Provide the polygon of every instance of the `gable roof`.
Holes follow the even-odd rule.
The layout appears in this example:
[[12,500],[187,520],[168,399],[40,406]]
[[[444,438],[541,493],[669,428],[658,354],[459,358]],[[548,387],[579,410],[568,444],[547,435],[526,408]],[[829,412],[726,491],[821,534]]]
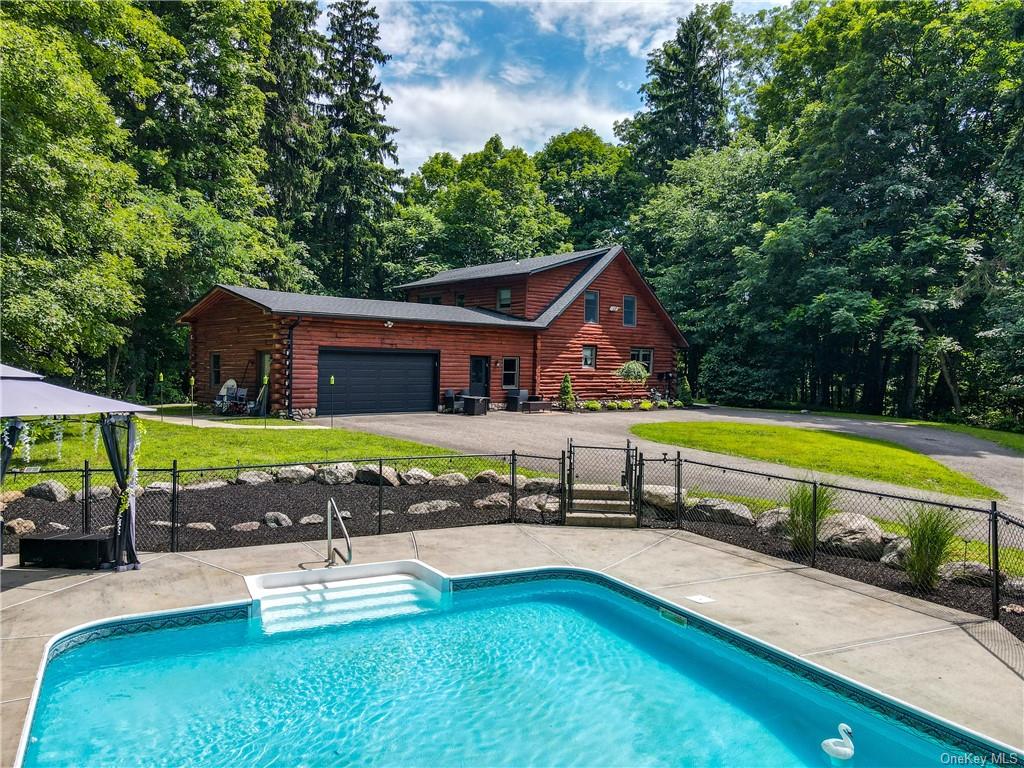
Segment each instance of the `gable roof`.
[[555,254],[520,260],[513,260],[447,270],[441,272],[431,277],[397,286],[402,289],[439,285],[467,281],[511,276],[528,275],[562,266],[571,263],[604,255],[619,246],[609,246],[600,248],[576,252]]
[[[526,320],[483,308],[419,303],[415,302],[361,299],[297,293],[219,284],[178,318],[178,322],[185,322],[198,316],[220,291],[246,300],[273,314],[401,321],[496,327],[527,330],[542,330],[551,325],[619,255],[625,256],[624,248],[617,246],[560,256],[574,255],[577,260],[594,258],[593,262],[560,293],[536,319]],[[659,314],[682,345],[686,347],[687,342],[646,281],[627,257],[624,261],[649,293]],[[570,262],[566,260],[554,266]]]

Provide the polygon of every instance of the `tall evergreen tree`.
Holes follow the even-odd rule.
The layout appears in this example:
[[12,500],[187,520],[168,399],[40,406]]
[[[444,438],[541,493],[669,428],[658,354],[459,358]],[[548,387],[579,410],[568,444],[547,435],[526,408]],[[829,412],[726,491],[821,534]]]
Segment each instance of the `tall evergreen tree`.
[[616,125],[616,134],[631,148],[640,166],[654,182],[662,181],[672,160],[686,157],[698,148],[717,148],[726,142],[728,129],[725,81],[729,56],[726,29],[731,17],[730,7],[724,3],[711,6],[699,6],[680,22],[675,37],[650,54],[647,65],[648,81],[639,89],[646,108]]
[[271,26],[265,78],[259,83],[265,95],[264,118],[259,142],[266,155],[266,169],[262,182],[270,194],[272,210],[283,233],[296,233],[296,228],[308,223],[318,183],[319,163],[324,138],[323,123],[315,113],[314,101],[319,90],[318,71],[326,41],[316,28],[319,11],[316,0],[274,0],[271,10]]
[[327,48],[323,66],[324,112],[328,132],[327,147],[316,203],[316,238],[311,240],[316,271],[324,287],[344,294],[364,293],[370,290],[368,272],[376,253],[380,225],[392,212],[400,171],[391,164],[397,162],[397,148],[393,138],[396,131],[386,123],[385,108],[390,102],[373,70],[390,59],[379,46],[378,14],[365,0],[337,0],[330,4]]

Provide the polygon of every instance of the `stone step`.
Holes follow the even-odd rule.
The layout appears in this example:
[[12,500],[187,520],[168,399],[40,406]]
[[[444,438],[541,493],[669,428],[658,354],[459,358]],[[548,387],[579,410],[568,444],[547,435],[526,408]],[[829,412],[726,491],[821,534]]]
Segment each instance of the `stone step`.
[[636,527],[636,515],[594,512],[569,512],[566,516],[566,525],[586,527],[598,527],[625,528]]
[[577,512],[595,512],[625,514],[630,514],[631,511],[628,499],[600,499],[574,498],[571,510]]
[[620,485],[598,484],[575,484],[573,487],[573,497],[575,500],[588,499],[624,500],[628,499],[628,491]]

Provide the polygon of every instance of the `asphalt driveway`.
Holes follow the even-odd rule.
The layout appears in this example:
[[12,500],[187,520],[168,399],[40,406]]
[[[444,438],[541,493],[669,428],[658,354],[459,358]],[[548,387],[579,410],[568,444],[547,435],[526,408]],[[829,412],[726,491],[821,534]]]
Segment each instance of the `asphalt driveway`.
[[[1024,514],[1024,458],[1005,447],[961,433],[904,423],[803,414],[714,407],[697,409],[641,412],[608,412],[569,414],[559,412],[524,414],[495,411],[482,418],[426,413],[335,417],[334,426],[360,430],[449,447],[460,452],[489,453],[516,451],[557,456],[571,436],[579,444],[623,446],[629,438],[648,456],[657,456],[664,452],[674,454],[677,448],[636,438],[628,432],[634,424],[659,421],[730,421],[835,430],[844,433],[891,441],[922,453],[951,468],[971,476],[1007,496],[999,506],[1012,514]],[[806,476],[806,472],[766,462],[683,448],[683,458],[797,477]],[[924,492],[891,484],[841,476],[820,474],[820,479],[874,491],[921,496]],[[987,509],[988,501],[970,500]],[[316,419],[318,424],[329,424],[328,419]]]

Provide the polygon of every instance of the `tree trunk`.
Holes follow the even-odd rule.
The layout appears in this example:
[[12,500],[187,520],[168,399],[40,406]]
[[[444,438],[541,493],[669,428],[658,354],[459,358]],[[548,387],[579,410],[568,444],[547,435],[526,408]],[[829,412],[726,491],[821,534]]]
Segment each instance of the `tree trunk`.
[[915,415],[915,409],[920,361],[920,356],[918,350],[908,350],[904,362],[904,375],[901,394],[898,405],[898,415],[902,417],[909,417]]

